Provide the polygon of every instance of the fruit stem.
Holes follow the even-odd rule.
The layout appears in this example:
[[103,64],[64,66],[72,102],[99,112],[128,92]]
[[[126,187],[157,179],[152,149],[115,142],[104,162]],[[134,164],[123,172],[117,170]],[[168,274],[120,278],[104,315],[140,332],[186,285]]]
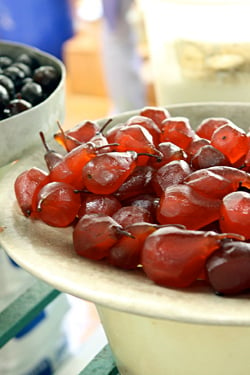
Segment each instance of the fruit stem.
[[45,139],[44,133],[41,131],[40,130],[39,134],[41,138],[41,139],[46,151],[49,152],[50,150]]
[[98,132],[99,134],[102,133],[103,133],[103,132],[107,126],[111,123],[113,119],[111,118],[109,119],[108,119],[100,129]]
[[62,135],[64,144],[65,147],[67,152],[68,152],[70,151],[68,147],[67,146],[66,136],[64,131],[59,121],[57,121],[57,124],[60,131]]

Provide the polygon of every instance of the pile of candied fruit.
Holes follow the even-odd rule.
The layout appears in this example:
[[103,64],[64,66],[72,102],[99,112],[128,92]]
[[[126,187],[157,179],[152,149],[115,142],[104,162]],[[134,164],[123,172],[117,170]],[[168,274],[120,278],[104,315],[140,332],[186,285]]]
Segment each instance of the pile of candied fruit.
[[45,100],[56,88],[60,80],[60,74],[53,65],[42,65],[35,54],[25,52],[20,54],[15,58],[9,55],[0,55],[0,120],[6,119],[29,109]]
[[42,131],[40,135],[44,148],[45,170],[35,167],[24,171],[16,178],[14,186],[17,202],[23,214],[33,220],[40,220],[50,226],[59,227],[72,227],[73,246],[77,255],[96,261],[104,260],[110,265],[126,270],[141,268],[148,278],[159,285],[171,288],[186,288],[201,280],[209,285],[217,295],[234,295],[249,291],[250,284],[250,130],[246,132],[228,118],[218,117],[205,118],[194,131],[188,118],[183,116],[175,117],[165,108],[147,106],[124,122],[112,127],[112,118],[102,125],[93,121],[84,121],[66,132],[60,127],[54,138],[61,146],[62,153],[49,148]]

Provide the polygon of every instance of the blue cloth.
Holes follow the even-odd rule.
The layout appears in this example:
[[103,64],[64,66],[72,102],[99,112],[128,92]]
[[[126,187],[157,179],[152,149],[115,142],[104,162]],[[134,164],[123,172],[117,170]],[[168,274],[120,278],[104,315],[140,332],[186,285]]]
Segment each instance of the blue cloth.
[[10,41],[23,43],[40,49],[62,59],[62,46],[65,41],[74,35],[73,23],[70,0],[0,0],[0,39]]

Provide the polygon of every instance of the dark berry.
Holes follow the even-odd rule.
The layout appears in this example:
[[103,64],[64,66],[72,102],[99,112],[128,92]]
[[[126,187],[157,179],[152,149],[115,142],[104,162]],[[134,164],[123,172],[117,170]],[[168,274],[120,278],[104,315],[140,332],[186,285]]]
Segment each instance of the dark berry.
[[15,86],[12,80],[8,77],[3,74],[0,74],[0,85],[4,86],[7,90],[9,94],[10,98],[12,98],[14,96],[15,92]]
[[39,83],[34,82],[30,81],[32,82],[28,82],[23,86],[22,87],[20,92],[21,96],[22,99],[26,100],[32,104],[33,106],[37,104],[42,101],[43,97],[43,91],[41,85],[37,84]]
[[16,66],[17,67],[25,73],[25,77],[30,77],[32,75],[32,71],[30,67],[28,65],[21,62],[16,62],[12,64],[12,66]]
[[4,69],[11,65],[13,60],[8,56],[0,56],[0,66],[3,70]]
[[9,95],[7,90],[4,86],[0,84],[0,112],[3,112],[4,108],[8,105],[9,101]]
[[41,85],[44,91],[48,93],[50,93],[55,89],[58,84],[60,76],[58,72],[53,66],[43,65],[38,68],[34,71],[33,80]]
[[25,74],[22,70],[15,66],[8,66],[4,71],[4,75],[8,76],[13,82],[15,86],[16,90],[19,90],[20,86],[21,87],[24,77],[25,79]]
[[6,114],[9,110],[9,116],[12,116],[22,112],[31,108],[32,108],[32,104],[25,100],[23,99],[18,98],[11,100],[8,105],[5,112]]
[[25,64],[26,65],[27,65],[33,70],[39,67],[40,65],[39,61],[37,59],[34,55],[26,53],[22,53],[17,57],[16,62],[20,62]]

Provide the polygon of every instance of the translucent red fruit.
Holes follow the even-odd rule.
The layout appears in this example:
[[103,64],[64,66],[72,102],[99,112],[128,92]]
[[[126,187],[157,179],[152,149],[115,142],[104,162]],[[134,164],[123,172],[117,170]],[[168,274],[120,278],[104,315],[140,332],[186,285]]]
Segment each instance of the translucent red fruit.
[[242,235],[247,239],[250,239],[250,193],[243,191],[237,191],[229,194],[224,197],[222,203],[220,210],[220,226],[221,230]]
[[158,145],[160,138],[161,131],[154,121],[150,118],[141,115],[137,115],[129,118],[129,119],[126,123],[126,125],[130,126],[133,125],[139,125],[145,128],[151,135],[152,136],[154,145]]
[[119,209],[121,208],[121,204],[120,202],[115,196],[111,195],[103,195],[87,193],[85,193],[81,195],[81,205],[78,214],[79,218],[87,214],[101,214],[111,216]]
[[73,223],[78,213],[81,201],[80,194],[75,192],[74,188],[70,185],[65,183],[59,182],[53,182],[49,183],[42,187],[38,194],[37,199],[37,211],[39,215],[39,219],[46,223],[48,225],[58,227],[67,227]]
[[250,288],[250,243],[239,241],[230,241],[221,244],[220,248],[213,253],[208,259],[206,263],[206,268],[207,278],[216,293],[226,295],[238,294]]
[[195,133],[193,129],[192,129],[188,118],[184,117],[172,117],[163,121],[162,126],[161,142],[165,142],[168,141],[173,143],[185,150],[189,145],[195,137]]
[[204,138],[196,138],[198,139],[194,139],[189,145],[186,150],[186,158],[188,162],[191,162],[192,158],[196,155],[201,148],[206,145],[210,145],[210,141]]
[[108,256],[110,249],[118,240],[123,234],[123,230],[121,226],[113,219],[110,216],[94,214],[90,214],[82,217],[78,222],[74,228],[73,233],[73,242],[74,248],[77,254],[84,257],[95,260],[99,260],[104,258]]
[[33,207],[32,203],[34,198],[35,193],[39,187],[48,182],[48,177],[47,173],[40,169],[35,167],[32,168],[21,173],[16,179],[14,185],[14,189],[16,198],[19,206],[21,210],[25,216],[33,216]]
[[153,174],[154,171],[152,167],[148,165],[144,165],[146,166],[137,166],[134,170],[123,183],[114,194],[118,199],[123,201],[124,200],[138,195],[139,194],[145,193],[149,193],[153,192],[152,184],[152,180]]
[[183,182],[189,186],[196,191],[209,197],[217,199],[222,199],[226,195],[236,190],[233,183],[229,180],[215,173],[208,169],[200,169],[195,171],[185,178]]
[[89,141],[99,130],[99,126],[96,122],[90,121],[88,120],[81,123],[80,123],[72,129],[69,130],[65,132],[61,132],[57,133],[54,135],[54,139],[68,151],[69,151],[75,147],[76,147],[76,142],[73,140],[77,140],[78,142],[85,143]]
[[77,189],[84,189],[84,183],[82,175],[82,169],[90,160],[96,156],[96,152],[95,149],[91,143],[85,143],[75,148],[65,155],[64,159],[60,162],[56,164],[56,165],[50,172],[49,177],[51,182],[64,182],[72,185]]
[[223,125],[216,130],[214,132],[211,139],[211,144],[225,155],[232,164],[236,162],[243,156],[247,154],[248,148],[248,141],[246,133],[240,128],[231,122],[230,124]]
[[189,165],[186,161],[182,160],[174,160],[162,166],[162,167],[155,171],[153,178],[152,183],[155,193],[159,196],[161,196],[163,192],[164,192],[166,188],[173,185],[182,183],[184,180],[192,171]]
[[182,288],[192,285],[201,273],[204,268],[206,260],[220,245],[220,241],[223,235],[212,232],[198,231],[181,229],[169,226],[158,229],[146,238],[142,251],[141,260],[144,271],[148,277],[156,283],[167,287]]
[[221,126],[229,123],[230,121],[229,119],[222,117],[214,117],[210,118],[207,118],[202,121],[198,126],[196,130],[196,133],[199,137],[204,138],[210,140],[212,136],[214,131]]
[[136,223],[128,226],[126,229],[130,234],[132,236],[123,236],[110,250],[108,258],[109,263],[114,266],[124,269],[134,269],[140,264],[141,260],[141,253],[143,246],[144,242],[148,235],[154,232],[157,228],[157,226],[153,224],[141,222],[142,223]]
[[123,183],[133,171],[137,165],[137,153],[132,151],[125,152],[110,152],[98,155],[90,161],[83,167],[82,171],[82,175],[84,184],[89,191],[93,193],[100,194],[111,194],[115,192]]
[[191,160],[191,164],[194,169],[198,169],[207,168],[212,166],[216,166],[225,165],[225,166],[230,165],[230,163],[227,157],[222,152],[211,145],[204,145],[206,146],[202,146],[192,158]]
[[146,106],[141,110],[139,114],[142,116],[144,116],[150,118],[158,125],[158,126],[160,130],[162,126],[162,122],[166,119],[170,117],[170,115],[169,111],[165,108],[164,107]]
[[162,195],[160,199],[156,214],[158,222],[161,224],[182,224],[188,229],[199,229],[219,219],[219,211],[221,203],[221,200],[207,197],[197,192],[187,185],[179,184],[167,188]]
[[231,182],[235,190],[241,186],[245,187],[249,189],[250,189],[250,174],[242,170],[237,169],[229,166],[216,166],[208,168],[211,172],[215,173],[223,177]]
[[154,219],[155,217],[156,209],[158,205],[159,201],[159,198],[152,194],[140,194],[138,195],[133,197],[123,202],[124,204],[125,205],[130,206],[134,206],[144,208],[148,210],[151,214]]
[[40,136],[45,149],[44,159],[46,163],[48,170],[51,171],[57,164],[63,160],[63,155],[56,151],[49,148],[47,143],[43,132],[39,132]]
[[[140,125],[134,125],[129,126],[125,125],[114,130],[116,132],[112,137],[112,142],[119,144],[116,148],[117,151],[134,151],[138,153],[148,153],[153,154],[159,151],[157,151],[153,142],[153,138],[149,131],[145,128]],[[111,140],[107,134],[107,139],[110,144]],[[144,158],[144,159],[148,160],[148,157]]]
[[187,159],[187,155],[183,149],[171,142],[163,142],[158,144],[157,148],[161,155],[161,161],[154,159],[156,158],[151,158],[150,161],[150,165],[154,167],[155,169],[159,169],[160,167],[169,162],[175,160],[185,160]]
[[130,225],[135,223],[142,222],[147,222],[152,223],[153,219],[151,214],[149,210],[143,207],[134,206],[130,205],[132,206],[124,206],[122,207],[112,215],[113,219],[123,227],[126,228]]

